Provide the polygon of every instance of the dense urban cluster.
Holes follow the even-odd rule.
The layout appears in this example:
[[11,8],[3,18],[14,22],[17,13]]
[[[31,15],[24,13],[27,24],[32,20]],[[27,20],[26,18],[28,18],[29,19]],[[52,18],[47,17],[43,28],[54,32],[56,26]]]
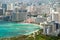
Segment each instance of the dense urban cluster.
[[16,2],[15,4],[11,3],[5,4],[7,3],[0,3],[0,20],[9,21],[17,22],[28,23],[38,24],[41,28],[42,30],[43,28],[43,30],[42,34],[46,35],[57,36],[60,34],[60,3],[58,2],[52,3],[54,4],[50,3],[47,4],[43,3],[39,3],[39,5],[33,4],[34,3],[28,4],[24,2]]

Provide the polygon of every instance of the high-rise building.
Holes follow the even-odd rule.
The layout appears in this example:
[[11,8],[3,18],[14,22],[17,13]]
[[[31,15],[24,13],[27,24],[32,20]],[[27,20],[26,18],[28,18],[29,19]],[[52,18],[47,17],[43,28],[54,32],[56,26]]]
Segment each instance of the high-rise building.
[[60,16],[59,18],[60,15],[59,12],[54,11],[54,9],[51,9],[51,13],[50,11],[51,15],[51,21],[56,21],[54,22],[59,23]]
[[0,15],[3,15],[3,10],[4,9],[0,8]]
[[28,12],[35,12],[36,10],[36,6],[32,5],[27,7]]
[[2,7],[2,3],[0,3],[0,9]]
[[7,4],[7,10],[13,10],[14,7],[12,6],[14,6],[13,3],[9,3],[11,4]]
[[36,10],[39,15],[47,14],[48,16],[50,13],[50,5],[46,4],[41,4],[43,5],[37,6]]
[[6,10],[5,11],[7,10],[7,4],[2,4],[2,8]]
[[23,9],[25,10],[21,10],[18,8],[17,7],[12,15],[12,21],[22,21],[26,20],[27,14],[27,10]]

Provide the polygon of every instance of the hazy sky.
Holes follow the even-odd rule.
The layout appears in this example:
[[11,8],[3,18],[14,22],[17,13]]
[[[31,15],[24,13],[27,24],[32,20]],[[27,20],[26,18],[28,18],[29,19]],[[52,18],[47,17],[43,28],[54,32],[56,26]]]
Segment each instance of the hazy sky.
[[6,3],[9,2],[7,3],[12,2],[12,3],[17,2],[32,2],[36,1],[37,3],[37,1],[44,2],[49,2],[49,1],[53,2],[58,0],[0,0],[0,2]]

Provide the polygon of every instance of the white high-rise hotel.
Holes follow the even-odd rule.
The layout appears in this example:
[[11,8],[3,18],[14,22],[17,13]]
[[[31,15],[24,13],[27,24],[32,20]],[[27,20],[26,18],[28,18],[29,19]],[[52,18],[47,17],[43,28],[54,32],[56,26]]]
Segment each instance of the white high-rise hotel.
[[13,10],[14,6],[13,8],[13,3],[9,3],[11,4],[7,4],[7,10]]
[[54,11],[54,9],[51,9],[50,14],[51,12],[51,21],[55,21],[56,23],[60,23],[60,12],[58,11]]

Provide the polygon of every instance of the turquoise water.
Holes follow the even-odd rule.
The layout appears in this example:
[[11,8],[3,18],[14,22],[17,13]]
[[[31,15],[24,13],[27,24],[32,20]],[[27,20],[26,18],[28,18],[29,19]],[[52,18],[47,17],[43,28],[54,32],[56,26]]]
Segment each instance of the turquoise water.
[[28,35],[32,33],[32,32],[37,30],[40,29],[39,26],[33,24],[21,23],[8,22],[4,21],[0,21],[0,38],[7,38],[14,37],[27,34]]

